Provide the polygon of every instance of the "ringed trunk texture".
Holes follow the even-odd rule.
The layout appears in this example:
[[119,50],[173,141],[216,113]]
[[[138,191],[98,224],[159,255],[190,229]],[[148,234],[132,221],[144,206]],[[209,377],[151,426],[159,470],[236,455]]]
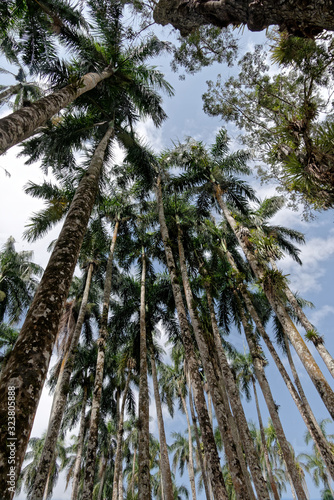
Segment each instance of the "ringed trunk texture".
[[53,410],[50,419],[44,445],[40,459],[32,493],[28,496],[33,500],[39,500],[43,498],[47,476],[52,462],[61,424],[64,411],[66,405],[67,397],[71,375],[73,368],[75,353],[79,340],[85,316],[89,293],[93,270],[93,264],[90,262],[84,291],[77,321],[73,334],[69,351],[66,354],[63,362],[64,368],[60,375],[59,391],[53,405]]
[[197,421],[194,409],[193,399],[192,395],[192,391],[191,380],[189,372],[188,371],[187,377],[189,405],[192,419],[195,436],[196,442],[198,460],[202,474],[202,478],[205,490],[206,500],[210,500],[211,498],[210,492],[207,479],[207,474],[206,470],[204,466],[202,451],[202,446],[197,426]]
[[1,375],[0,391],[0,488],[4,500],[11,499],[13,495],[8,489],[7,481],[8,467],[8,452],[7,441],[9,437],[7,433],[8,425],[8,387],[15,387],[15,432],[17,437],[15,455],[15,474],[17,478],[21,468],[39,400],[46,376],[56,336],[64,302],[66,299],[85,232],[98,189],[98,185],[105,152],[109,141],[113,133],[114,128],[110,127],[96,149],[88,169],[77,189],[58,239],[26,317],[16,344]]
[[[310,332],[315,331],[315,327],[311,324],[298,302],[294,295],[288,286],[286,286],[284,291],[286,295],[288,300],[292,306],[296,313],[299,320],[306,332],[306,333]],[[323,342],[323,338],[318,335],[313,335],[310,339],[324,362],[330,373],[334,378],[334,360],[328,351]],[[272,262],[273,268],[277,270],[277,268],[274,262]]]
[[[210,315],[215,347],[220,367],[225,381],[225,385],[229,398],[234,418],[235,418],[245,452],[246,458],[253,480],[255,488],[259,498],[263,499],[268,497],[268,492],[266,484],[262,474],[259,458],[254,447],[252,438],[249,429],[247,421],[240,398],[240,392],[237,386],[229,365],[226,355],[222,346],[220,335],[209,284],[204,277],[204,283]],[[208,271],[202,266],[200,270],[206,276]],[[250,490],[254,496],[252,488]]]
[[0,154],[5,153],[8,149],[33,135],[35,130],[77,98],[84,93],[96,87],[99,82],[112,76],[116,70],[112,69],[107,69],[100,73],[88,73],[81,78],[77,85],[71,84],[33,103],[28,107],[24,107],[0,120]]
[[[178,386],[178,390],[179,396],[181,400],[183,409],[186,417],[188,432],[189,454],[189,459],[187,463],[188,472],[192,495],[192,500],[196,500],[197,496],[196,495],[196,490],[195,477],[193,457],[193,448],[192,437],[191,426],[190,422],[189,415],[185,399],[182,393],[180,386]],[[189,392],[191,389],[189,386]]]
[[268,476],[271,487],[273,494],[275,500],[280,500],[280,496],[278,493],[277,487],[273,475],[272,468],[270,463],[268,451],[263,424],[262,418],[260,410],[255,381],[253,376],[252,381],[253,389],[257,412],[261,437],[262,449],[264,455]]
[[215,371],[211,360],[212,356],[203,335],[201,326],[196,312],[193,306],[193,297],[187,272],[184,250],[181,238],[181,229],[178,224],[178,241],[180,264],[181,271],[186,300],[199,351],[207,381],[212,398],[219,429],[222,437],[228,466],[231,476],[237,499],[244,500],[250,498],[246,485],[246,479],[244,476],[237,452],[236,437],[233,435],[228,416],[229,408],[224,402],[222,391],[219,385],[220,379],[219,374]]
[[272,395],[268,381],[265,375],[261,355],[259,352],[259,348],[241,306],[240,308],[241,317],[246,338],[252,358],[254,366],[255,374],[260,386],[270,415],[285,462],[299,500],[308,500],[302,485],[301,478],[295,464],[294,458],[284,432],[278,413],[277,407]]
[[192,376],[192,382],[195,404],[202,435],[206,459],[213,488],[213,492],[215,500],[228,500],[228,497],[220,465],[219,457],[212,429],[210,423],[200,375],[198,371],[198,365],[194,350],[191,333],[188,322],[181,291],[178,280],[174,258],[169,242],[169,238],[168,229],[165,220],[160,176],[158,176],[156,186],[156,194],[161,234],[164,245],[167,263],[170,275],[172,288],[182,335],[182,339],[185,351],[188,366]]
[[122,466],[122,450],[124,427],[124,416],[126,400],[132,373],[130,369],[129,371],[124,390],[122,404],[121,409],[119,413],[119,417],[117,433],[117,443],[115,460],[114,465],[113,491],[112,496],[112,500],[117,500],[118,496],[120,469]]
[[173,487],[167,444],[166,439],[162,409],[160,396],[159,391],[158,379],[156,365],[155,360],[153,355],[151,355],[151,363],[153,384],[154,392],[154,396],[156,405],[158,424],[159,437],[160,445],[160,463],[162,480],[164,496],[163,495],[164,500],[174,500]]
[[91,500],[93,491],[95,471],[96,453],[98,434],[99,416],[102,393],[105,353],[106,341],[108,333],[107,326],[108,320],[109,304],[112,285],[112,271],[113,259],[119,225],[118,219],[115,224],[112,241],[110,247],[110,252],[108,257],[104,287],[102,312],[101,317],[99,333],[99,337],[97,341],[98,349],[96,367],[96,372],[94,384],[93,397],[87,449],[87,456],[85,474],[85,479],[82,500]]
[[151,500],[150,472],[149,435],[149,395],[147,369],[147,349],[146,326],[146,313],[145,294],[146,288],[145,284],[146,278],[146,257],[144,248],[142,248],[142,254],[141,258],[142,266],[141,284],[140,307],[140,368],[139,391],[139,425],[138,448],[138,500]]
[[262,0],[261,2],[248,0],[159,0],[154,11],[154,20],[161,25],[171,24],[185,36],[195,29],[201,26],[211,24],[221,28],[231,25],[235,26],[246,25],[250,31],[261,31],[272,25],[276,25],[298,35],[312,36],[324,30],[334,31],[334,13],[332,0],[309,0],[305,2],[292,2],[288,0],[282,0],[278,3],[274,0]]
[[[291,319],[284,305],[275,292],[274,287],[262,282],[263,289],[271,306],[276,314],[283,328],[292,344],[318,392],[321,397],[331,416],[334,420],[334,394],[332,390],[305,343]],[[217,200],[224,214],[224,216],[234,232],[241,247],[256,277],[261,281],[266,276],[263,267],[259,264],[249,248],[249,243],[247,239],[240,231],[235,221],[226,205],[222,199],[220,186],[215,185]]]
[[79,432],[78,435],[78,445],[73,474],[72,491],[71,500],[77,500],[78,496],[79,482],[80,479],[81,465],[83,450],[85,432],[86,422],[85,414],[86,410],[87,397],[88,393],[87,386],[84,386],[84,394],[81,411]]
[[[297,407],[311,436],[315,443],[334,480],[334,457],[326,439],[324,437],[319,425],[314,416],[312,411],[302,390],[301,384],[298,384],[299,378],[292,362],[289,360],[296,384],[297,390],[294,385],[271,341],[261,321],[253,304],[248,291],[245,285],[240,285],[239,289],[245,303],[247,310],[255,324],[257,329],[264,341],[283,379],[289,391],[291,396]],[[237,266],[230,252],[225,251],[228,260],[232,268],[237,271]],[[289,346],[286,347],[289,355]]]

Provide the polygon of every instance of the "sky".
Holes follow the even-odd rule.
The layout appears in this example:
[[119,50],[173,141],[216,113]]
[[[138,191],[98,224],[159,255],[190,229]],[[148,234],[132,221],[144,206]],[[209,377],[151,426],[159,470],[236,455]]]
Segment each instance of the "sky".
[[[302,219],[301,211],[293,211],[284,207],[275,217],[273,222],[299,230],[305,234],[306,242],[301,248],[300,257],[304,265],[299,266],[289,258],[285,258],[279,266],[288,277],[292,289],[314,304],[314,309],[307,311],[309,318],[324,338],[329,352],[334,353],[334,337],[333,333],[334,315],[333,293],[334,273],[333,269],[334,237],[333,211],[319,213],[314,220],[307,222]],[[201,94],[206,90],[206,80],[215,80],[215,76],[219,73],[226,79],[236,71],[223,65],[215,65],[194,76],[186,76],[185,80],[180,80],[177,74],[171,72],[167,55],[154,62],[165,74],[167,79],[174,87],[176,95],[172,98],[164,97],[164,108],[170,118],[157,130],[150,121],[139,124],[138,131],[157,152],[188,136],[209,144],[213,142],[216,133],[223,124],[218,118],[207,117],[202,110]],[[41,202],[26,195],[22,190],[28,180],[39,183],[46,177],[37,165],[25,166],[23,158],[16,158],[19,148],[12,148],[6,155],[0,158],[0,245],[3,245],[10,235],[15,237],[17,250],[34,250],[34,260],[45,269],[49,256],[46,249],[51,241],[56,238],[60,228],[56,227],[44,238],[33,244],[22,239],[22,234],[31,214],[41,208]],[[273,363],[268,355],[269,365],[266,370],[286,433],[297,454],[307,451],[304,441],[305,426]],[[318,420],[328,417],[328,414],[298,358],[295,354],[294,359],[306,393]],[[40,436],[46,427],[52,400],[44,389],[31,436]],[[249,33],[246,28],[240,35],[240,51],[250,50],[256,43],[264,41],[264,33]],[[164,412],[167,436],[176,428],[181,430],[186,428],[185,420],[179,413],[173,421],[165,408]],[[275,184],[263,185],[254,177],[251,181],[261,199],[275,194]],[[64,500],[70,498],[70,489],[64,493],[64,482],[62,476],[52,496],[56,500]],[[230,339],[240,351],[245,349],[245,340],[235,331]],[[307,483],[311,500],[317,500],[320,496],[319,491],[307,476]],[[247,417],[256,422],[256,415],[253,401],[248,403],[244,400]],[[310,349],[329,382],[333,386],[331,378],[314,348],[309,345]],[[150,413],[153,418],[151,424],[151,432],[157,433],[156,414],[152,392]],[[227,126],[233,145],[237,144],[238,131]],[[162,38],[170,39],[170,27],[161,29]],[[269,416],[261,398],[264,423]],[[283,498],[287,500],[291,498],[289,488]],[[180,481],[187,485],[186,473]],[[199,500],[204,500],[204,492],[198,496]],[[334,433],[333,426],[328,426],[327,430]],[[26,497],[22,493],[17,499],[22,500]],[[8,110],[3,109],[1,115],[7,114]],[[5,173],[5,169],[11,174],[9,178]],[[286,366],[286,361],[282,356],[282,360]]]

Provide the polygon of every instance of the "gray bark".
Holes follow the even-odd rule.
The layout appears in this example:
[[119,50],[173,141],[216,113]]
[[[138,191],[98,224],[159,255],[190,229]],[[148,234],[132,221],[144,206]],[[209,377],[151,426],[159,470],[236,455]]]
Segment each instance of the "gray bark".
[[[303,392],[299,379],[292,360],[289,360],[297,387],[297,391],[290,378],[263,325],[253,305],[247,289],[245,285],[240,285],[239,289],[244,300],[246,307],[267,347],[300,413],[309,431],[311,436],[315,443],[332,477],[334,474],[334,457],[326,439],[325,439],[309,405],[306,397]],[[233,258],[229,252],[225,250],[226,255],[233,269],[237,271],[237,267]]]
[[96,453],[98,434],[99,414],[102,395],[102,391],[104,368],[105,353],[106,341],[108,333],[107,329],[109,306],[112,283],[112,271],[114,251],[115,249],[119,222],[117,219],[115,226],[109,254],[107,264],[103,296],[103,302],[99,333],[99,337],[97,341],[98,349],[93,395],[89,432],[89,436],[87,448],[87,453],[84,488],[82,498],[82,500],[91,500],[93,491],[95,470]]
[[247,341],[253,361],[255,374],[260,386],[270,415],[285,462],[299,500],[307,500],[307,497],[303,488],[300,475],[298,471],[288,442],[285,435],[278,413],[277,406],[273,398],[269,384],[264,372],[264,369],[259,347],[256,342],[255,338],[248,323],[241,306],[240,309],[241,317]]
[[197,425],[197,421],[194,409],[192,394],[191,379],[189,372],[187,373],[188,383],[188,390],[189,404],[192,420],[195,435],[197,450],[198,459],[200,466],[206,497],[207,500],[210,500],[211,498],[209,487],[207,479],[207,472],[204,466],[202,451],[202,447],[198,430]]
[[[281,300],[275,292],[274,287],[262,282],[263,289],[271,306],[276,314],[282,326],[298,355],[332,418],[334,418],[334,394],[332,390],[305,343],[291,319],[284,305]],[[222,198],[220,186],[215,185],[216,197],[226,219],[235,234],[240,245],[254,273],[259,280],[263,280],[265,273],[263,267],[259,264],[249,248],[249,243],[246,236],[242,234],[240,230]]]
[[220,461],[208,415],[202,384],[194,351],[191,334],[184,305],[175,265],[174,257],[170,246],[168,230],[165,220],[162,197],[161,180],[159,175],[157,180],[156,191],[160,228],[166,256],[167,264],[170,275],[172,288],[178,317],[182,334],[182,339],[189,369],[192,375],[192,381],[195,404],[203,439],[204,449],[210,475],[212,482],[215,500],[228,500],[228,497],[220,465]]
[[152,374],[154,393],[155,401],[156,405],[158,426],[160,446],[160,463],[162,480],[164,496],[163,495],[164,500],[174,500],[173,487],[167,445],[164,424],[158,381],[156,366],[154,357],[155,356],[151,355],[151,360]]
[[111,68],[108,68],[100,73],[89,73],[85,75],[78,81],[77,85],[71,84],[33,103],[29,107],[25,107],[1,119],[0,120],[0,154],[5,153],[8,149],[33,135],[35,130],[39,127],[45,124],[45,122],[64,108],[82,94],[94,88],[99,82],[110,77],[114,74],[115,70]]
[[8,414],[7,395],[9,387],[15,387],[16,408],[15,412],[16,430],[16,450],[15,471],[17,478],[21,468],[39,400],[46,376],[56,336],[64,302],[67,296],[80,249],[98,189],[98,185],[105,152],[114,129],[110,127],[96,149],[88,169],[77,189],[62,229],[55,246],[23,325],[18,339],[5,367],[1,373],[0,396],[0,485],[4,500],[12,499],[12,492],[8,491],[7,484],[8,465],[7,430]]
[[112,500],[118,500],[119,479],[120,475],[120,470],[122,466],[122,447],[123,443],[124,423],[124,416],[126,400],[130,382],[132,373],[129,367],[129,372],[127,377],[123,395],[122,405],[119,414],[118,426],[117,431],[117,440],[116,453],[114,463],[114,470],[113,487]]
[[193,305],[193,297],[187,273],[186,264],[181,236],[181,230],[178,225],[178,242],[181,271],[186,300],[199,351],[210,392],[211,392],[216,416],[220,432],[223,440],[225,453],[237,499],[244,500],[250,498],[246,485],[246,480],[244,476],[237,452],[237,446],[229,423],[228,414],[229,409],[224,401],[222,392],[219,374],[215,373],[211,360],[212,354],[210,354],[209,349],[203,335],[199,320]]
[[143,247],[141,256],[142,266],[141,284],[140,307],[140,368],[139,391],[139,425],[138,448],[138,500],[151,500],[150,472],[149,439],[149,396],[147,370],[147,350],[146,327],[145,283],[146,279],[146,255]]
[[[195,477],[193,457],[193,450],[192,435],[190,422],[189,415],[185,399],[182,393],[180,386],[178,386],[178,390],[184,412],[186,417],[188,432],[189,454],[189,459],[187,463],[189,479],[191,487],[192,496],[192,500],[196,500],[197,496],[196,495],[196,490]],[[191,390],[189,387],[189,391]]]
[[226,27],[230,25],[235,26],[246,25],[252,31],[261,31],[272,25],[277,25],[284,29],[301,36],[310,36],[320,33],[323,29],[334,31],[334,13],[332,0],[310,0],[303,2],[292,2],[288,0],[264,0],[260,1],[240,0],[159,0],[155,8],[154,15],[156,22],[163,25],[171,24],[185,36],[198,27],[203,25],[212,24],[220,28]]
[[[204,276],[204,282],[210,315],[215,347],[220,367],[225,381],[225,385],[229,398],[234,417],[237,423],[238,430],[240,434],[246,457],[252,476],[255,488],[259,497],[263,499],[268,496],[266,484],[263,478],[258,456],[255,450],[242,404],[240,398],[240,393],[235,381],[222,345],[215,313],[213,301],[209,284],[206,279],[207,272],[204,266],[200,265],[200,270]],[[250,491],[250,496],[254,494],[251,488],[248,487]]]
[[68,394],[70,380],[74,362],[75,353],[79,340],[85,316],[93,270],[92,262],[89,266],[84,292],[77,321],[72,338],[70,348],[67,352],[63,361],[64,369],[59,375],[60,380],[58,393],[55,398],[46,436],[36,475],[33,489],[29,497],[33,500],[38,500],[43,498],[46,480],[52,462],[60,428]]
[[71,500],[77,500],[78,496],[79,481],[80,479],[81,465],[83,450],[85,432],[86,420],[85,416],[86,412],[86,406],[88,393],[87,386],[84,386],[84,395],[82,403],[81,413],[80,420],[80,424],[78,436],[77,452],[74,466],[72,487]]

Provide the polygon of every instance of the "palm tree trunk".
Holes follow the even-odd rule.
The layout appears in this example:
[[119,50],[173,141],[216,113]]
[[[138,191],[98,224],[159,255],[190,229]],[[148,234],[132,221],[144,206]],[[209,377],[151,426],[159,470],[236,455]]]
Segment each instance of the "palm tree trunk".
[[[261,355],[260,348],[257,344],[241,305],[240,306],[240,312],[246,338],[250,351],[253,360],[256,377],[259,383],[275,429],[278,441],[280,445],[287,468],[292,480],[299,500],[307,500],[307,497],[304,491],[299,473],[296,467],[294,459],[288,442],[285,435],[278,413],[277,407],[272,395],[268,381],[265,375]],[[236,293],[237,300],[239,300]]]
[[268,450],[266,442],[264,429],[263,424],[258,398],[254,377],[252,377],[253,390],[258,418],[261,438],[262,444],[262,450],[264,455],[268,476],[271,487],[273,494],[275,500],[280,500],[280,498],[273,475],[271,464],[269,458]]
[[32,303],[27,314],[18,339],[12,352],[1,374],[0,391],[0,488],[6,500],[12,498],[12,492],[8,491],[7,484],[8,464],[7,429],[8,407],[7,403],[9,387],[15,387],[15,396],[16,408],[15,412],[16,454],[15,472],[17,478],[21,468],[40,396],[46,376],[56,336],[64,302],[67,296],[80,249],[97,192],[105,152],[114,130],[110,127],[96,149],[86,174],[80,182],[61,231]]
[[46,481],[53,457],[56,444],[67,399],[68,390],[75,357],[75,353],[79,340],[85,316],[92,276],[93,270],[93,263],[90,263],[89,267],[84,291],[77,321],[73,334],[70,347],[65,356],[62,364],[64,368],[59,375],[60,382],[58,396],[54,401],[53,409],[50,420],[42,452],[39,463],[33,488],[29,498],[36,500],[43,498]]
[[[298,391],[298,393],[286,370],[267,333],[253,305],[247,289],[245,285],[239,285],[239,289],[244,300],[246,307],[267,347],[294,401],[321,455],[329,470],[332,477],[334,478],[334,456],[318,424],[308,403],[306,396],[303,399],[303,391],[301,386],[297,381],[299,378],[293,364],[292,357],[290,364],[294,377]],[[225,251],[228,260],[233,269],[237,270],[236,264],[231,254],[227,251]]]
[[86,407],[88,392],[87,386],[85,384],[84,388],[84,392],[81,411],[79,432],[78,437],[77,452],[74,467],[73,476],[72,489],[71,500],[77,500],[78,496],[79,481],[80,479],[81,465],[83,449],[85,432],[86,418],[85,420]]
[[140,307],[140,368],[139,391],[139,426],[138,449],[138,500],[151,500],[150,474],[149,438],[149,397],[147,373],[147,350],[146,327],[146,315],[145,292],[146,268],[146,257],[144,248],[142,248],[142,254],[141,258],[142,264]]
[[0,93],[0,102],[8,96],[11,96],[18,93],[22,87],[22,85],[23,84],[19,83],[15,85],[12,85]]
[[164,210],[162,198],[161,180],[159,175],[156,184],[156,195],[159,218],[160,228],[165,251],[167,264],[169,272],[178,318],[182,334],[182,339],[189,368],[192,375],[194,396],[195,404],[200,425],[209,472],[212,482],[215,500],[228,500],[228,497],[220,465],[219,457],[212,429],[210,423],[201,380],[198,370],[198,366],[194,351],[192,338],[183,301],[181,290],[178,281],[174,258],[169,241],[169,236],[164,214]]
[[123,469],[121,465],[119,472],[119,476],[118,487],[119,497],[118,495],[119,500],[123,500]]
[[98,83],[110,77],[115,73],[115,69],[111,68],[107,68],[100,73],[89,73],[85,75],[74,84],[70,84],[63,88],[55,92],[32,103],[29,107],[25,107],[5,117],[0,120],[0,154],[5,153],[8,149],[33,135],[34,131],[49,119],[71,103],[78,97],[84,93],[95,88]]
[[178,241],[180,264],[181,271],[186,300],[199,351],[210,392],[211,392],[216,416],[218,424],[224,444],[224,448],[228,465],[237,499],[244,500],[250,498],[246,485],[246,479],[244,476],[237,452],[236,438],[233,434],[228,419],[228,408],[224,403],[222,391],[219,385],[221,377],[214,370],[211,359],[212,355],[209,351],[208,345],[205,341],[197,315],[193,306],[194,301],[187,273],[186,264],[181,236],[181,230],[178,224]]
[[295,349],[318,392],[333,419],[334,419],[334,394],[325,378],[287,312],[285,307],[275,291],[273,285],[265,280],[265,272],[262,266],[259,264],[249,248],[249,243],[246,236],[240,232],[240,230],[222,198],[220,186],[215,185],[216,198],[224,214],[225,218],[232,229],[254,273],[258,280],[262,281],[262,286],[265,293],[271,306],[275,312],[283,328]]
[[100,483],[98,493],[97,500],[102,500],[103,491],[105,480],[107,464],[107,460],[104,454],[103,453],[102,459],[102,463],[100,477]]
[[107,329],[109,306],[112,283],[112,273],[113,259],[119,225],[119,219],[115,224],[107,265],[104,287],[102,312],[101,316],[99,332],[99,337],[97,341],[98,349],[93,395],[89,433],[87,449],[87,456],[85,474],[85,479],[82,500],[91,500],[93,491],[95,470],[96,451],[97,445],[99,418],[99,414],[102,395],[102,389],[104,369],[105,352],[106,342],[108,332]]
[[211,500],[211,496],[207,479],[206,470],[204,466],[202,451],[202,447],[198,430],[197,425],[197,421],[194,409],[192,394],[192,390],[190,376],[189,371],[187,374],[188,382],[187,380],[188,386],[188,390],[189,404],[193,425],[195,435],[197,450],[198,459],[200,466],[206,497],[207,500]]
[[[255,488],[259,498],[266,498],[268,494],[267,487],[262,474],[259,458],[255,450],[242,404],[240,398],[240,393],[230,368],[226,355],[222,346],[213,300],[209,283],[206,278],[208,274],[204,266],[200,262],[200,271],[204,277],[204,284],[210,315],[213,334],[215,347],[219,364],[222,371],[223,377],[226,382],[225,386],[227,391],[234,417],[237,423],[238,430],[240,434],[246,457],[252,476]],[[249,491],[253,492],[250,486]]]
[[[315,332],[315,327],[311,324],[298,302],[294,295],[288,286],[286,286],[284,291],[289,301],[296,313],[299,320],[307,333]],[[311,340],[332,376],[334,377],[334,360],[328,351],[324,344],[323,338],[320,335],[316,334],[314,335],[310,335],[309,339]],[[278,270],[275,262],[271,261],[273,269]]]
[[[193,458],[193,450],[192,435],[190,422],[189,415],[185,399],[182,393],[180,386],[178,384],[178,390],[179,396],[181,400],[183,409],[186,417],[188,432],[189,454],[189,459],[187,464],[188,468],[188,472],[192,495],[192,500],[196,500],[196,491],[195,476]],[[191,390],[189,387],[189,391]]]
[[115,459],[114,464],[114,470],[113,487],[112,500],[117,500],[118,498],[119,479],[120,475],[120,470],[122,466],[122,447],[123,443],[124,421],[124,416],[126,400],[132,373],[130,367],[129,370],[125,385],[121,409],[119,413],[118,427],[117,432],[117,443]]
[[157,414],[159,436],[160,446],[160,461],[162,481],[164,493],[163,500],[174,500],[173,487],[169,459],[168,455],[168,451],[166,439],[163,416],[159,391],[158,380],[156,366],[154,357],[151,353],[150,359],[151,358],[152,375],[154,392]]
[[131,485],[131,492],[132,498],[134,498],[135,492],[135,471],[136,459],[137,451],[136,446],[134,449],[132,466],[132,470]]

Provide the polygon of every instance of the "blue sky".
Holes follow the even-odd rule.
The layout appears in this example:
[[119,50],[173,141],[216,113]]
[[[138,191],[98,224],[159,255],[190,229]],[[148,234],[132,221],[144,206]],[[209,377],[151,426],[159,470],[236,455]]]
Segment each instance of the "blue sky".
[[[334,337],[333,333],[334,317],[333,291],[334,277],[333,263],[334,239],[333,211],[320,213],[315,220],[308,222],[302,221],[301,214],[284,208],[275,218],[275,223],[285,225],[301,231],[305,234],[306,244],[302,247],[301,256],[303,266],[299,266],[289,259],[282,261],[280,266],[289,277],[292,289],[298,291],[305,298],[313,302],[316,308],[308,311],[310,319],[324,337],[328,350],[334,354]],[[234,73],[235,69],[216,64],[194,76],[187,76],[183,82],[170,70],[168,56],[159,58],[155,63],[166,75],[166,79],[175,87],[175,98],[165,98],[165,109],[169,118],[158,131],[149,121],[140,125],[137,129],[157,151],[170,146],[173,141],[182,140],[188,135],[209,144],[213,142],[216,132],[223,123],[217,118],[212,118],[203,114],[201,96],[206,89],[206,80],[213,79],[219,73],[226,78]],[[27,167],[23,165],[23,159],[16,159],[15,147],[9,153],[0,159],[0,165],[10,171],[11,177],[6,177],[1,169],[0,200],[1,225],[0,230],[0,244],[4,243],[9,236],[13,235],[17,241],[17,250],[34,248],[36,261],[45,267],[48,257],[46,250],[47,246],[56,236],[59,228],[54,229],[47,237],[33,245],[22,240],[22,233],[31,213],[40,207],[40,202],[29,197],[22,193],[22,188],[29,179],[39,183],[44,177],[37,165]],[[297,454],[306,451],[304,440],[305,426],[273,363],[268,355],[269,363],[267,374],[272,387],[274,398],[280,406],[279,412],[288,438]],[[303,367],[295,354],[294,358],[307,396],[318,419],[328,418],[328,414]],[[46,427],[50,405],[50,399],[44,391],[32,435],[40,435]],[[241,50],[249,50],[253,44],[264,40],[264,35],[251,33],[246,30],[239,35]],[[185,419],[179,415],[173,421],[165,411],[167,434],[176,429],[181,430],[186,428]],[[272,195],[275,191],[274,184],[261,186],[258,180],[254,179],[253,183],[258,189],[261,198]],[[70,492],[63,494],[63,484],[61,480],[55,491],[54,500],[62,500],[70,497]],[[316,500],[321,497],[309,478],[307,481],[311,500]],[[248,418],[256,422],[256,416],[253,402],[247,404],[244,400]],[[244,349],[245,341],[236,333],[230,338],[240,350]],[[314,356],[331,384],[332,380],[316,351]],[[239,132],[231,127],[227,127],[234,144]],[[164,39],[168,39],[170,30],[167,26],[162,32]],[[268,416],[262,400],[263,418],[266,423]],[[153,420],[151,427],[153,432],[157,432],[157,423]],[[155,411],[152,397],[151,412],[155,416]],[[333,427],[328,426],[328,432],[334,432]],[[186,485],[186,475],[180,481]],[[292,498],[288,492],[284,499]],[[204,493],[197,498],[204,499]],[[22,494],[19,499],[26,498]]]

